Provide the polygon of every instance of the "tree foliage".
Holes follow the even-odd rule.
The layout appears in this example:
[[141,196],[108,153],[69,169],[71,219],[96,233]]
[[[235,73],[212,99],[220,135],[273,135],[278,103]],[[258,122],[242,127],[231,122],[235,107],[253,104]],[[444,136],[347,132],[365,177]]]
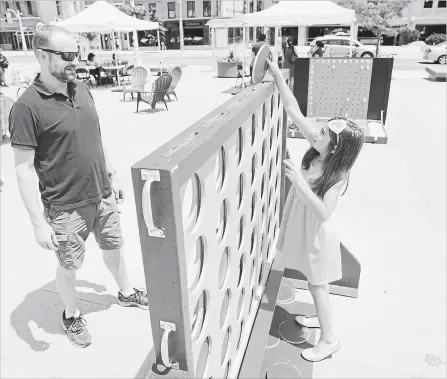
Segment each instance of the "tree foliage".
[[337,4],[345,8],[355,10],[357,21],[359,25],[373,32],[378,36],[377,51],[378,52],[380,42],[380,38],[382,35],[391,36],[395,36],[400,33],[403,27],[397,27],[392,24],[397,19],[402,18],[404,9],[410,5],[411,0],[376,1],[334,0]]

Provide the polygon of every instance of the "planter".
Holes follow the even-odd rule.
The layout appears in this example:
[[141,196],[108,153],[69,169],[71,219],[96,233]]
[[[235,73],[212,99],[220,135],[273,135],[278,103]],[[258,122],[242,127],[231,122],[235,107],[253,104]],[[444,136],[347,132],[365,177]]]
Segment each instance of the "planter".
[[217,62],[218,76],[220,78],[237,78],[238,74],[237,69],[237,65],[242,64],[241,62]]

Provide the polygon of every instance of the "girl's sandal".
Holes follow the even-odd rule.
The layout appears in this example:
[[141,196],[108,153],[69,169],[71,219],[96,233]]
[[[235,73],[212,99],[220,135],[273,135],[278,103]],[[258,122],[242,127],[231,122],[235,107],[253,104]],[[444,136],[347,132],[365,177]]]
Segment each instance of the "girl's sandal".
[[339,341],[335,341],[335,342],[331,344],[326,344],[322,349],[321,347],[317,353],[315,351],[315,347],[313,348],[309,348],[302,351],[301,356],[306,360],[312,362],[318,362],[330,357],[336,352],[340,349],[340,345]]
[[300,315],[298,316],[296,316],[295,321],[299,324],[306,327],[311,328],[320,328],[319,320],[318,320],[317,316],[308,317]]

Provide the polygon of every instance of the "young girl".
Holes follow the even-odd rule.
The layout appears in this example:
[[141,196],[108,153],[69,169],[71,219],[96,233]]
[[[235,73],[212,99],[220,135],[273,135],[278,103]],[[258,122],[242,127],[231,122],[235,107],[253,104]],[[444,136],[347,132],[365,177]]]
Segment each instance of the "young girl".
[[342,278],[340,240],[334,220],[331,216],[341,192],[347,183],[349,173],[359,154],[364,141],[363,131],[352,121],[342,118],[333,118],[321,127],[318,127],[304,117],[294,96],[285,81],[276,63],[267,60],[283,101],[288,116],[292,119],[312,147],[304,154],[300,169],[289,159],[285,160],[285,174],[292,183],[284,209],[278,246],[284,251],[294,251],[288,263],[288,267],[298,269],[306,276],[315,305],[317,317],[296,316],[296,321],[301,325],[307,327],[321,327],[320,341],[312,348],[306,349],[301,353],[304,359],[315,362],[325,359],[339,349],[339,341],[334,337],[328,284]]

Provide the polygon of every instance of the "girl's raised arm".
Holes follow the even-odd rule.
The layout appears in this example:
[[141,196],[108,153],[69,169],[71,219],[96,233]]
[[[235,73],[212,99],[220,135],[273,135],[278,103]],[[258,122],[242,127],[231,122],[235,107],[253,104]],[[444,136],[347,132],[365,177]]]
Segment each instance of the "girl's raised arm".
[[268,58],[267,61],[270,67],[270,71],[277,85],[285,108],[288,115],[293,121],[303,135],[312,146],[315,138],[316,129],[312,122],[309,121],[302,113],[299,107],[297,100],[288,86],[277,64],[272,62]]

